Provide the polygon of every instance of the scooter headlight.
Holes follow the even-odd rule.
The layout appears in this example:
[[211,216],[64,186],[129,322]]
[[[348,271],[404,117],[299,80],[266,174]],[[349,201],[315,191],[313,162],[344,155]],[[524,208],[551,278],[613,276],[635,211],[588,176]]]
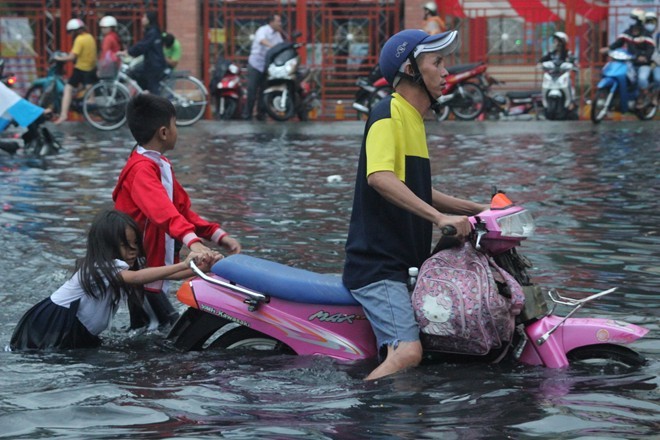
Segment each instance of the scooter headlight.
[[497,223],[501,230],[501,236],[510,237],[528,237],[532,236],[535,229],[535,223],[530,211],[524,210],[507,216],[496,219]]

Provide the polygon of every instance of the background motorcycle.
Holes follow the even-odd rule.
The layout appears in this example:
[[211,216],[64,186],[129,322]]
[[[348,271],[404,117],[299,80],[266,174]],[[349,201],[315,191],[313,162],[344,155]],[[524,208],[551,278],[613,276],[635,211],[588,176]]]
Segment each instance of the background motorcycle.
[[[302,121],[308,120],[310,111],[321,106],[316,92],[317,72],[311,69],[304,69],[299,66],[300,60],[297,51],[303,44],[290,42],[282,42],[269,49],[266,55],[267,76],[262,97],[265,110],[267,114],[277,121],[285,121],[296,115]],[[300,36],[297,32],[294,37]]]
[[[59,61],[54,58],[67,54],[63,52],[54,52],[50,60],[48,72],[46,76],[35,79],[26,93],[25,98],[30,102],[46,109],[50,109],[56,114],[60,112],[64,87],[66,83],[64,76],[64,67],[67,61]],[[85,88],[73,96],[70,109],[74,111],[82,113],[82,99],[84,95]]]
[[221,57],[216,62],[211,80],[209,89],[215,103],[215,116],[223,120],[227,120],[238,117],[241,111],[242,101],[244,95],[241,83],[239,66]]
[[484,84],[488,83],[487,66],[484,62],[480,63],[465,64],[447,67],[449,74],[446,78],[446,85],[443,91],[443,104],[436,115],[436,120],[441,121],[447,119],[450,111],[460,120],[475,120],[485,109],[486,100]]
[[[182,285],[177,293],[178,300],[189,306],[167,336],[181,350],[204,350],[222,348],[247,348],[278,351],[301,355],[319,354],[345,360],[363,359],[375,356],[376,350],[373,333],[361,307],[342,283],[340,276],[320,274],[241,254],[226,257],[215,264],[210,275],[203,274],[191,263],[198,276]],[[521,332],[513,353],[521,362],[555,368],[566,366],[572,361],[587,359],[601,359],[634,367],[644,363],[643,357],[623,345],[642,337],[648,330],[635,325],[603,319],[571,318],[588,301],[610,293],[613,289],[579,300],[564,298],[554,292],[550,293],[550,301],[572,309],[565,317],[558,316],[547,310],[540,288],[533,286],[526,271],[530,266],[525,258],[516,253],[516,249],[526,237],[530,236],[534,229],[532,217],[524,208],[514,205],[498,192],[489,210],[470,218],[474,228],[474,246],[497,259],[499,265],[513,275],[520,284],[527,286],[525,310],[520,323]]]
[[543,96],[542,91],[519,91],[493,92],[491,88],[494,85],[503,85],[505,83],[492,77],[487,77],[485,114],[492,119],[499,119],[520,118],[523,116],[529,115],[538,120],[543,112]]
[[571,73],[578,70],[573,62],[566,61],[562,62],[558,61],[546,61],[542,63],[543,74],[542,89],[543,103],[546,118],[550,120],[561,120],[565,119],[578,120],[578,107],[575,101],[575,92],[571,77]]
[[379,65],[377,63],[367,77],[359,77],[356,83],[358,87],[356,94],[355,100],[352,106],[357,112],[357,118],[361,119],[363,115],[368,115],[371,110],[378,102],[392,93],[393,89],[382,75]]
[[0,81],[8,87],[12,89],[17,80],[17,77],[11,73],[5,73],[5,61],[4,59],[0,59]]
[[653,119],[657,111],[657,107],[651,100],[642,108],[636,108],[636,100],[639,94],[632,63],[634,56],[621,48],[608,53],[610,60],[603,68],[601,74],[602,78],[599,82],[591,108],[591,118],[594,123],[600,123],[607,115],[608,111],[619,111],[623,113],[631,111],[641,120],[648,120]]
[[[487,64],[482,63],[452,66],[447,69],[449,73],[446,79],[446,83],[441,100],[442,105],[436,115],[436,120],[441,121],[447,119],[451,110],[458,119],[467,120],[476,119],[484,109],[485,95],[480,83],[486,81]],[[382,76],[377,64],[367,78],[363,77],[357,80],[358,89],[353,107],[358,111],[358,119],[363,114],[368,114],[375,104],[392,93],[393,89]]]
[[[51,117],[52,113],[47,113],[40,116],[28,123],[26,131],[20,136],[22,144],[17,135],[10,137],[0,138],[0,150],[12,155],[16,153],[22,145],[26,156],[39,157],[57,153],[61,147],[59,142],[47,128],[41,125]],[[4,60],[0,58],[0,81],[6,86],[11,89],[16,82],[16,78],[13,74],[4,72],[5,67]],[[20,124],[7,113],[7,115],[0,115],[0,132],[5,131],[11,125],[17,126]]]

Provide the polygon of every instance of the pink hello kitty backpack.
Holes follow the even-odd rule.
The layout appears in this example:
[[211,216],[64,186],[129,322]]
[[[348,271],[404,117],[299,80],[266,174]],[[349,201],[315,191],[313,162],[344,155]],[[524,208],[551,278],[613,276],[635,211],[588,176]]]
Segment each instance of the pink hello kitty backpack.
[[425,347],[434,351],[472,355],[485,355],[511,341],[515,325],[515,316],[519,314],[524,304],[524,294],[522,288],[511,275],[496,265],[493,260],[477,250],[468,242],[463,245],[443,250],[433,255],[424,262],[420,269],[416,285],[412,294],[412,301],[416,317],[422,333],[429,336],[423,338]]

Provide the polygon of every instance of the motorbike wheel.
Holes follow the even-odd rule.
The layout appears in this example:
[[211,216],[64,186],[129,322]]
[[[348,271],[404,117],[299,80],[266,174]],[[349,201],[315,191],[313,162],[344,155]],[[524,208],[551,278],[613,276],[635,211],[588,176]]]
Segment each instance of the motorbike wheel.
[[244,349],[264,351],[274,351],[289,354],[296,354],[293,350],[286,345],[275,339],[247,327],[240,326],[228,331],[216,339],[208,348],[209,350],[216,349]]
[[167,339],[171,341],[177,349],[184,351],[201,351],[207,349],[207,341],[222,328],[231,323],[227,319],[221,318],[202,311],[196,308],[190,307],[181,315],[168,334]]
[[449,106],[446,105],[442,105],[437,113],[435,113],[435,117],[436,121],[440,122],[445,120],[449,117],[450,110]]
[[485,96],[483,90],[476,84],[467,82],[462,85],[464,95],[462,96],[457,92],[457,96],[449,102],[452,111],[457,118],[463,120],[474,120],[481,114],[485,107]]
[[607,89],[598,89],[594,100],[592,104],[591,111],[591,119],[593,123],[600,123],[607,115],[608,109],[611,102],[613,98],[613,94]]
[[638,109],[635,111],[635,115],[641,120],[650,120],[654,118],[657,112],[657,106],[655,106],[651,103],[650,102],[647,106],[642,109]]
[[547,107],[545,110],[545,115],[546,119],[551,120],[555,120],[560,119],[561,107],[561,102],[557,99],[549,99],[548,102]]
[[263,94],[263,102],[266,113],[275,120],[280,121],[286,121],[293,117],[295,113],[293,94],[289,91],[284,97],[283,91],[277,91],[269,92]]
[[646,363],[646,359],[635,351],[626,347],[610,344],[598,344],[596,345],[585,346],[576,348],[567,353],[568,360],[572,363],[580,363],[586,365],[606,366],[630,368],[636,368],[640,367]]
[[228,98],[219,98],[224,100],[224,108],[221,112],[219,108],[218,111],[221,120],[228,120],[232,119],[237,109],[238,105],[238,101],[234,99]]
[[56,95],[55,84],[53,81],[52,86],[45,87],[42,85],[37,85],[30,87],[25,95],[25,99],[34,104],[46,109],[57,111],[56,105],[57,105],[59,101]]

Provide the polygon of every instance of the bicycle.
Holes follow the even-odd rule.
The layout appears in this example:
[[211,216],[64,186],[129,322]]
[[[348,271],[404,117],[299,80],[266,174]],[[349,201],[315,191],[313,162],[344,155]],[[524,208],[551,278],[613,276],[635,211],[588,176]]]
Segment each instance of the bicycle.
[[[130,97],[142,92],[143,90],[135,79],[130,76],[131,65],[123,61],[121,67],[114,77],[100,79],[98,83],[88,90],[83,99],[83,113],[88,121],[96,128],[103,130],[113,130],[124,124],[126,119],[125,108]],[[160,82],[160,95],[171,101],[176,111],[176,124],[180,126],[189,126],[200,120],[206,110],[208,93],[203,83],[196,78],[183,71],[176,71],[172,73],[168,68]]]

